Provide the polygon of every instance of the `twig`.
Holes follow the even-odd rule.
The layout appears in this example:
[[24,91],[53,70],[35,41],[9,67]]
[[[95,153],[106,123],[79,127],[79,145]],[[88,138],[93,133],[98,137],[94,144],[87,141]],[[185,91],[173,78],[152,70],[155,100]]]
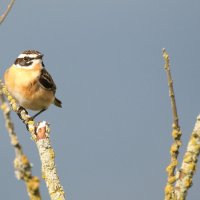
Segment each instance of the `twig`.
[[11,9],[14,4],[15,0],[11,0],[6,10],[0,17],[0,24],[4,23],[3,22],[7,16]]
[[46,183],[49,193],[51,200],[65,200],[65,196],[63,188],[60,183],[59,177],[58,177],[54,159],[55,155],[54,151],[51,145],[49,136],[50,130],[48,123],[44,122],[41,122],[37,124],[32,120],[31,119],[26,110],[22,109],[17,105],[15,100],[10,94],[5,86],[0,79],[0,84],[2,87],[2,91],[5,96],[6,96],[13,111],[16,112],[26,125],[32,137],[32,138],[36,143],[39,152],[40,158],[42,165],[42,176],[44,179]]
[[175,96],[173,86],[173,81],[171,76],[170,67],[169,56],[165,49],[163,49],[163,56],[165,63],[164,67],[166,71],[168,82],[169,90],[169,94],[171,102],[173,117],[173,122],[176,127],[179,127],[178,119],[178,115],[176,105]]
[[5,99],[2,93],[0,93],[0,102],[1,108],[3,112],[5,121],[6,127],[7,128],[11,143],[15,151],[15,158],[14,162],[15,174],[18,180],[22,180],[25,182],[27,190],[30,200],[41,200],[41,198],[39,190],[39,178],[34,176],[32,176],[31,167],[31,165],[27,157],[23,152],[22,148],[19,142],[15,132],[14,130],[14,126],[11,120],[10,115],[10,108]]
[[172,136],[174,140],[174,142],[171,147],[170,149],[171,159],[170,163],[166,169],[166,170],[168,174],[168,178],[167,183],[165,189],[165,200],[169,200],[174,199],[174,184],[176,180],[175,171],[178,163],[177,158],[179,154],[179,149],[181,145],[181,141],[180,139],[182,134],[180,128],[178,120],[178,116],[177,111],[175,97],[173,86],[173,81],[171,76],[170,67],[169,56],[165,49],[163,49],[163,56],[165,63],[164,67],[167,75],[168,84],[169,88],[169,94],[171,102],[172,111],[173,117],[172,132]]

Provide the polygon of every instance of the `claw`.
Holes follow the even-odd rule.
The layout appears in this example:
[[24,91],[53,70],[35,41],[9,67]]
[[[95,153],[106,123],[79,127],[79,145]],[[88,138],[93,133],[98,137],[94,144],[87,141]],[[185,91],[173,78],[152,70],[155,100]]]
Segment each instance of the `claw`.
[[24,107],[20,106],[17,111],[17,114],[21,120],[23,120],[21,116],[21,112],[24,111],[28,116],[28,113],[26,109]]

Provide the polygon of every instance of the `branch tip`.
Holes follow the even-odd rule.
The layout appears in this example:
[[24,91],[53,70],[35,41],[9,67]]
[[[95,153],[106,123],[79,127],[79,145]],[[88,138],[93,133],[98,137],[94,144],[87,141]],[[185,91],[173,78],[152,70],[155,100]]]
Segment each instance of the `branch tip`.
[[7,7],[7,8],[4,13],[0,16],[0,24],[2,24],[5,19],[10,11],[11,9],[14,4],[15,0],[11,0]]

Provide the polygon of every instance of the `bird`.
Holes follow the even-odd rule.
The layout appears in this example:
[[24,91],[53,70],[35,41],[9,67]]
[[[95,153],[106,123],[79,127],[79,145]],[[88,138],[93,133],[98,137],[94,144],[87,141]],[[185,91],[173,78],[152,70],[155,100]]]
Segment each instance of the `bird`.
[[40,114],[46,110],[47,110],[50,105],[53,104],[58,107],[62,108],[62,102],[58,99],[57,99],[55,95],[56,91],[56,85],[52,77],[46,69],[43,60],[43,54],[36,50],[25,50],[18,56],[13,64],[5,71],[4,76],[4,82],[6,87],[9,92],[16,100],[20,107],[26,110],[27,109],[35,111],[39,111],[31,118],[33,119]]

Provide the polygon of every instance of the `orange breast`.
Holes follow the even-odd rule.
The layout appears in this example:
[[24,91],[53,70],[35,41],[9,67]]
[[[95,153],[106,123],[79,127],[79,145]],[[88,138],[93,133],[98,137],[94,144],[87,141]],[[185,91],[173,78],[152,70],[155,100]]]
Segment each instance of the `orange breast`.
[[53,92],[51,91],[46,90],[41,87],[38,81],[38,78],[40,74],[40,69],[35,68],[33,69],[16,68],[14,65],[5,72],[4,78],[6,87],[13,97],[17,100],[20,105],[27,109],[36,110],[40,110],[46,108],[54,101],[55,97]]

